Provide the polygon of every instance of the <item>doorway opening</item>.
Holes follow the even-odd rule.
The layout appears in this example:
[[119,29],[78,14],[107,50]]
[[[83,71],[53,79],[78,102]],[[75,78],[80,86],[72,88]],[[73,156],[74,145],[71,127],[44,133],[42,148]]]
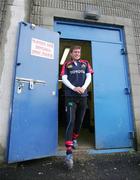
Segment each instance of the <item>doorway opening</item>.
[[[78,149],[82,150],[93,149],[95,146],[94,120],[94,111],[93,88],[93,79],[92,81],[88,88],[88,104],[85,116],[83,122],[82,129],[81,127],[80,135],[78,139],[78,143],[79,145]],[[65,140],[65,129],[66,123],[65,125],[66,120],[65,109],[65,98],[64,96],[62,80],[60,78],[59,81],[59,86],[58,107],[58,151],[65,150],[64,142]],[[91,42],[89,41],[76,40],[64,39],[60,39],[60,50],[59,55],[60,53],[59,60],[59,75],[62,67],[62,62],[60,61],[63,55],[65,50],[67,49],[67,50],[72,46],[76,45],[81,46],[82,50],[81,55],[81,59],[83,59],[88,60],[91,65],[92,65],[92,59]],[[70,58],[67,56],[66,60],[68,60]]]

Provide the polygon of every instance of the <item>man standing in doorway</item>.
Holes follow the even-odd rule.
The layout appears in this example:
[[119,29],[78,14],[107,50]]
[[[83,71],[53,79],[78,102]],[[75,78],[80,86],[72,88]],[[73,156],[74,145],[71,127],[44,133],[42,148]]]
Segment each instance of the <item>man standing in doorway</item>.
[[64,85],[65,98],[66,114],[66,120],[67,118],[66,125],[65,141],[66,151],[66,161],[65,161],[68,168],[71,169],[73,166],[73,158],[72,149],[76,149],[78,146],[77,139],[79,136],[80,129],[83,121],[87,106],[87,98],[88,94],[87,93],[87,89],[91,81],[91,74],[93,74],[93,71],[88,61],[80,59],[81,57],[81,47],[79,46],[72,46],[70,50],[70,60],[65,62],[63,66],[61,71],[62,81]]

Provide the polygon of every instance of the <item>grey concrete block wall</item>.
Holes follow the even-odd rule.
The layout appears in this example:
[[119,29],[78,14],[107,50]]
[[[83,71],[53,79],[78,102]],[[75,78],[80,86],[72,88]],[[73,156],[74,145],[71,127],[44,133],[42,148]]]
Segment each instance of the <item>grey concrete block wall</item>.
[[[62,9],[69,10],[79,11],[83,12],[87,9],[93,9],[97,10],[102,14],[100,15],[114,16],[132,19],[135,40],[137,59],[140,70],[140,10],[139,12],[140,6],[140,1],[138,0],[104,0],[100,1],[96,0],[86,0],[88,1],[82,0],[31,0],[30,21],[38,25],[42,25],[43,23],[43,16],[41,13],[41,7],[49,7]],[[128,26],[130,22],[126,22]]]
[[[2,54],[2,39],[4,28],[4,23],[6,15],[6,10],[7,0],[0,0],[0,54]],[[3,61],[0,55],[0,78],[1,76],[3,65]]]
[[3,26],[6,13],[6,8],[7,0],[0,0],[0,45],[1,43],[1,39],[3,30]]

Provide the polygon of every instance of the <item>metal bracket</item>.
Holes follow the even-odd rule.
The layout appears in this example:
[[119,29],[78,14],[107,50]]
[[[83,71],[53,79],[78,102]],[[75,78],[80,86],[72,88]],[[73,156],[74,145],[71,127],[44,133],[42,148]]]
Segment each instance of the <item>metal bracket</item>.
[[31,81],[29,83],[29,88],[30,90],[34,89],[34,83],[35,82]]

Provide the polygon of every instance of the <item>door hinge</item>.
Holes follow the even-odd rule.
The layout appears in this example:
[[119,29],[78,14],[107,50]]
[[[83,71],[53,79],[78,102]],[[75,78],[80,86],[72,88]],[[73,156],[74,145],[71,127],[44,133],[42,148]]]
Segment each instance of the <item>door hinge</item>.
[[60,34],[58,35],[61,35],[61,31],[56,31]]
[[25,26],[29,25],[25,22],[23,21],[22,21],[21,23]]
[[122,48],[121,50],[121,54],[124,55],[128,54],[127,53],[127,52],[126,48]]
[[133,131],[129,132],[129,139],[135,139],[135,133],[136,132]]
[[124,88],[124,93],[127,95],[131,94],[131,92],[130,88]]
[[31,24],[30,27],[33,31],[34,30],[36,26],[35,24]]

